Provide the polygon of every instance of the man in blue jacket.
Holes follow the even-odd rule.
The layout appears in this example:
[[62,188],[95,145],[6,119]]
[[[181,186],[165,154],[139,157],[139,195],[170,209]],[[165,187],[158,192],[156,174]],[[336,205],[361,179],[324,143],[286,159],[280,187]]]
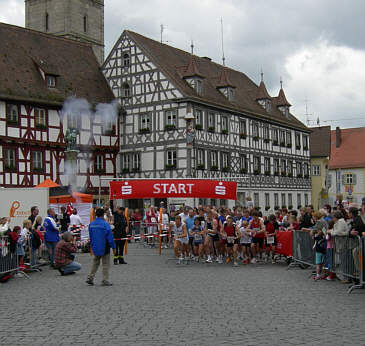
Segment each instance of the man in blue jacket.
[[43,226],[46,232],[45,235],[45,240],[49,255],[50,260],[50,264],[54,269],[54,259],[55,249],[58,242],[60,240],[59,235],[59,228],[55,220],[56,215],[53,209],[51,208],[47,210],[48,216],[44,219]]
[[101,260],[102,262],[102,286],[111,286],[112,284],[108,281],[109,277],[110,255],[110,248],[112,248],[115,255],[115,244],[113,236],[112,231],[109,225],[104,219],[104,209],[100,208],[95,212],[96,218],[89,226],[89,231],[90,243],[92,251],[94,256],[91,270],[86,283],[90,285],[94,285],[93,281]]

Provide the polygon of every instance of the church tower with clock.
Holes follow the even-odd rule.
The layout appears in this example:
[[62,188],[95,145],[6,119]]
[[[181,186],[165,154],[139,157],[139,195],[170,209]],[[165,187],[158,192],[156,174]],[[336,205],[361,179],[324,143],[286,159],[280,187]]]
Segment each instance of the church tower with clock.
[[26,28],[40,31],[92,44],[93,49],[100,65],[104,62],[104,0],[25,0],[25,24]]

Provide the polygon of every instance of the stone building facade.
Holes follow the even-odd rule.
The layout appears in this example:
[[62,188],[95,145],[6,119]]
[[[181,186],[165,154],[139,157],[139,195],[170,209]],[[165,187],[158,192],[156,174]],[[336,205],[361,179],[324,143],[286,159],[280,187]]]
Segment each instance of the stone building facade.
[[85,42],[92,44],[93,49],[100,65],[104,62],[104,0],[25,0],[25,27],[31,29]]

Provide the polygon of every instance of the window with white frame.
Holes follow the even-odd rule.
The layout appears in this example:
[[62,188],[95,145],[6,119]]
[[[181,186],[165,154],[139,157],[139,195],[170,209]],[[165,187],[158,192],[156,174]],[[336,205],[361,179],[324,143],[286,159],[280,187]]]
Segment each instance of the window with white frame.
[[298,193],[297,196],[297,205],[299,207],[297,208],[302,207],[301,194]]
[[301,145],[301,137],[300,133],[296,133],[295,136],[295,144],[297,149],[300,149]]
[[132,167],[133,171],[140,171],[141,169],[141,162],[140,153],[136,153],[132,154]]
[[95,171],[98,172],[103,172],[104,170],[104,156],[100,154],[96,155],[95,156],[95,160],[94,162],[95,166]]
[[304,150],[308,150],[308,136],[304,135],[303,136],[303,148]]
[[288,193],[288,208],[292,208],[293,206],[293,204],[292,193]]
[[277,175],[279,174],[279,165],[280,167],[279,159],[274,159],[274,174]]
[[312,165],[312,176],[320,176],[320,165]]
[[286,174],[287,172],[287,163],[285,159],[282,159],[281,162],[281,172],[282,174]]
[[305,204],[305,206],[308,206],[309,205],[309,201],[308,194],[304,194]]
[[215,129],[215,113],[213,112],[209,112],[208,115],[208,130],[210,131],[214,131]]
[[177,110],[175,109],[173,110],[171,110],[165,111],[165,125],[170,126],[177,126]]
[[286,207],[286,195],[287,194],[283,193],[281,195],[281,200],[282,204],[281,205],[282,207]]
[[113,134],[114,130],[114,120],[112,119],[106,119],[104,123],[102,128],[103,130],[103,134],[105,135],[109,135]]
[[11,148],[3,148],[3,154],[5,167],[4,168],[8,170],[15,170],[16,168],[16,150]]
[[278,129],[273,129],[272,132],[273,140],[273,144],[276,145],[278,144]]
[[269,134],[269,128],[268,126],[264,126],[263,128],[263,132],[264,140],[267,141],[270,139]]
[[240,169],[242,172],[246,172],[247,174],[248,170],[247,156],[246,154],[242,154],[241,156],[240,154]]
[[260,161],[260,157],[256,156],[254,156],[253,159],[253,169],[254,173],[260,173],[261,164]]
[[254,122],[252,125],[252,135],[254,139],[258,139],[259,137],[259,127],[258,123]]
[[247,124],[246,120],[240,120],[240,134],[243,135],[247,135]]
[[33,151],[32,154],[32,166],[34,170],[43,170],[43,153],[40,151]]
[[218,152],[216,151],[211,151],[210,154],[210,168],[213,169],[218,169],[219,165],[218,167]]
[[131,92],[130,85],[127,83],[123,83],[122,88],[122,97],[127,98],[131,96]]
[[200,95],[202,94],[203,88],[203,83],[201,79],[196,79],[196,83],[195,84],[196,88],[196,92]]
[[145,113],[140,115],[140,131],[151,131],[152,129],[152,117],[151,113]]
[[205,168],[205,150],[203,149],[198,149],[197,152],[197,163],[198,169],[202,169]]
[[307,177],[309,176],[309,167],[308,163],[304,163],[303,166],[304,176]]
[[269,207],[270,205],[270,195],[269,193],[265,193],[265,207]]
[[296,164],[297,176],[300,177],[303,175],[302,164],[301,162],[296,162]]
[[270,160],[270,158],[269,157],[265,157],[264,160],[264,166],[265,174],[267,175],[271,173]]
[[226,169],[229,168],[229,153],[225,152],[222,152],[221,154],[222,162],[222,166],[221,164],[222,169]]
[[130,57],[129,53],[124,53],[123,56],[123,66],[125,67],[129,67],[130,65]]
[[18,110],[18,106],[14,104],[7,104],[6,108],[7,114],[7,122],[12,123],[18,123],[19,117]]
[[274,193],[274,205],[275,207],[279,207],[279,195],[278,193]]
[[56,86],[56,76],[52,75],[48,75],[48,74],[45,76],[47,88],[55,88]]
[[34,108],[34,112],[35,126],[37,127],[41,127],[46,126],[46,117],[45,110],[40,108]]
[[260,205],[259,197],[259,193],[254,193],[254,202],[253,200],[254,204],[254,207],[259,207]]
[[288,173],[289,176],[293,176],[293,162],[289,160],[288,161],[287,167]]
[[288,147],[291,147],[292,145],[292,139],[291,132],[287,132],[286,135],[286,143]]
[[224,132],[228,132],[228,117],[226,116],[222,116],[221,119],[221,131]]
[[280,144],[281,146],[285,146],[285,131],[280,131]]
[[195,116],[196,126],[198,125],[200,128],[201,130],[203,127],[203,111],[200,109],[196,109],[195,112]]
[[122,161],[121,159],[122,168],[121,166],[122,172],[129,172],[131,168],[130,154],[129,153],[126,153],[122,154]]
[[166,163],[168,167],[176,167],[177,165],[177,151],[175,149],[171,149],[167,151],[166,155],[167,161]]
[[353,185],[354,183],[354,175],[351,173],[346,173],[348,174],[344,174],[344,184],[349,185]]

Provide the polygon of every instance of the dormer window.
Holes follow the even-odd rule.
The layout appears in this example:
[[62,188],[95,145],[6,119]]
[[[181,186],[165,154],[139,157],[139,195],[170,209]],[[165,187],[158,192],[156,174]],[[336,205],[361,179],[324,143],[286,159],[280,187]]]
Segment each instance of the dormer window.
[[46,75],[45,78],[46,78],[46,82],[47,88],[55,88],[56,86],[56,76],[52,75]]
[[200,95],[202,94],[203,88],[203,83],[201,79],[196,79],[195,86],[196,92]]
[[19,119],[18,106],[14,104],[7,104],[6,109],[6,113],[7,123],[16,125],[19,123]]
[[266,112],[270,112],[271,110],[271,100],[267,99],[265,101],[265,108]]
[[233,88],[228,88],[228,99],[229,101],[233,101],[234,99],[235,93]]

